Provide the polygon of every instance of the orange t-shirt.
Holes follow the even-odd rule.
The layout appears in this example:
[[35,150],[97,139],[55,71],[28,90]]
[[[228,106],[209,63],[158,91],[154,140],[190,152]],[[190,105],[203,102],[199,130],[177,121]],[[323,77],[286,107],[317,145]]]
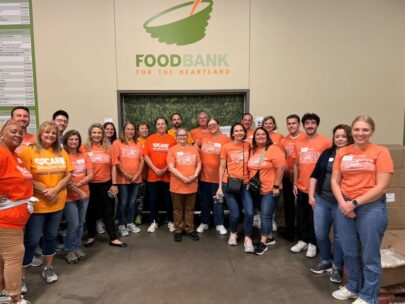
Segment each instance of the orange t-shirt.
[[[30,146],[22,150],[21,154],[21,158],[26,168],[28,168],[33,176],[34,181],[37,181],[43,184],[48,188],[54,188],[67,174],[73,170],[69,156],[65,150],[61,150],[60,155],[57,155],[52,148],[47,149],[37,152],[35,146]],[[57,202],[51,202],[41,194],[35,192],[35,197],[40,200],[34,204],[34,213],[48,213],[60,211],[64,208],[67,194],[67,189],[65,186],[58,194]]]
[[205,136],[209,134],[209,130],[206,128],[207,129],[203,129],[199,127],[191,130],[190,133],[194,143],[195,143],[201,140],[203,136]]
[[[162,169],[167,167],[167,163],[166,159],[169,148],[175,145],[176,141],[173,136],[166,134],[163,136],[156,134],[156,133],[150,136],[149,136],[145,143],[144,152],[144,156],[148,156],[152,162],[157,168]],[[170,178],[170,172],[167,171],[164,175],[160,177],[156,175],[154,171],[149,167],[147,182],[153,182],[160,181],[169,182]]]
[[[142,174],[141,174],[143,182],[144,181],[148,180],[147,179],[148,173],[148,167],[145,162],[143,167]],[[143,137],[138,137],[137,141],[139,142],[137,143],[140,143],[142,147],[142,151],[144,150],[146,139],[142,138]]]
[[252,178],[257,172],[257,170],[260,170],[261,191],[259,192],[263,195],[273,191],[273,187],[276,175],[276,169],[280,167],[285,167],[286,165],[285,156],[281,149],[276,145],[271,145],[262,157],[262,154],[265,148],[257,148],[255,152],[252,151],[248,164],[249,172],[249,178]]
[[299,161],[299,171],[297,183],[297,188],[303,192],[308,193],[309,189],[309,183],[310,177],[318,159],[320,155],[325,149],[330,148],[332,144],[331,140],[321,135],[317,135],[313,138],[304,137],[302,140],[295,142],[295,151],[294,155]]
[[270,132],[270,137],[273,143],[274,144],[279,145],[282,139],[283,139],[283,135],[282,135],[278,133],[272,132],[271,134]]
[[91,162],[93,166],[93,177],[90,183],[100,183],[109,181],[112,177],[111,173],[112,163],[112,149],[113,148],[109,147],[107,152],[103,150],[102,146],[97,146],[95,145],[91,146],[89,152],[84,144],[79,151],[83,152],[87,152]]
[[[143,158],[143,150],[141,144],[132,142],[125,144],[120,139],[113,142],[113,165],[120,165],[124,171],[133,176],[139,171],[140,163]],[[117,167],[117,184],[130,184],[131,182],[122,174]],[[142,183],[142,178],[140,174],[135,183]]]
[[280,146],[282,147],[284,151],[286,156],[287,168],[291,175],[293,174],[293,170],[295,161],[295,143],[305,137],[304,132],[300,131],[298,135],[295,137],[291,137],[291,135],[288,135],[282,138],[280,142]]
[[[23,166],[23,163],[19,156],[15,153],[11,153],[8,149],[0,145],[0,195],[5,196],[12,201],[16,201],[30,198],[33,194],[32,174]],[[30,215],[27,209],[27,204],[23,204],[21,205],[0,211],[0,227],[12,229],[22,229],[28,220]]]
[[[69,154],[70,159],[73,170],[72,175],[71,182],[77,183],[84,179],[87,175],[87,170],[94,168],[89,158],[87,153],[80,152],[75,155]],[[66,202],[70,202],[80,200],[80,195],[76,192],[72,190],[68,189],[67,195]],[[78,188],[87,194],[89,197],[89,187],[87,183]]]
[[251,146],[252,144],[254,134],[254,130],[250,129],[249,130],[248,128],[246,137],[245,141],[249,143]]
[[249,175],[247,166],[249,157],[250,145],[245,143],[238,145],[233,142],[229,142],[222,147],[220,155],[220,159],[225,159],[227,164],[225,170],[223,180],[224,183],[227,183],[228,177],[228,172],[231,177],[243,179],[245,184],[247,184],[249,180]]
[[220,133],[220,135],[216,137],[211,136],[211,133],[201,138],[201,146],[200,155],[202,163],[202,168],[200,176],[200,180],[204,182],[215,183],[219,183],[219,176],[220,156],[221,150],[224,144],[231,142],[231,140],[224,134]]
[[[177,144],[169,149],[167,156],[167,163],[175,164],[174,166],[180,173],[186,177],[192,176],[195,172],[196,168],[201,162],[200,158],[199,153],[196,147],[192,146],[183,147]],[[188,194],[197,192],[197,178],[192,183],[188,184],[183,183],[181,180],[171,173],[170,178],[170,191],[174,193],[184,194]]]
[[[177,131],[173,128],[172,128],[168,130],[168,134],[172,136],[174,138],[176,138],[176,135]],[[187,132],[187,143],[191,145],[192,143],[193,145],[193,139],[190,133],[191,132]]]
[[364,194],[376,185],[376,173],[394,173],[393,161],[387,148],[373,144],[369,144],[365,149],[361,149],[352,145],[339,149],[334,162],[333,170],[340,170],[342,175],[341,186],[341,190],[343,194],[350,199],[354,199]]
[[28,133],[25,133],[23,139],[22,143],[20,145],[15,151],[18,155],[22,150],[23,148],[35,143],[36,143],[36,136],[32,134]]

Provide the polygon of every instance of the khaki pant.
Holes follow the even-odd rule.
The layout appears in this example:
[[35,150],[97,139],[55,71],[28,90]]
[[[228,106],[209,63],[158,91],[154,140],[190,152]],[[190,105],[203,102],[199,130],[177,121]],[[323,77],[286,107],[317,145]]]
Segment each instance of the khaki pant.
[[22,263],[24,254],[23,235],[23,230],[11,229],[0,227],[0,280],[5,282],[5,288],[9,293],[10,296],[13,296],[21,294]]
[[182,232],[184,230],[188,233],[194,231],[194,213],[196,197],[196,193],[186,194],[171,193],[172,197],[173,209],[175,232],[178,233]]

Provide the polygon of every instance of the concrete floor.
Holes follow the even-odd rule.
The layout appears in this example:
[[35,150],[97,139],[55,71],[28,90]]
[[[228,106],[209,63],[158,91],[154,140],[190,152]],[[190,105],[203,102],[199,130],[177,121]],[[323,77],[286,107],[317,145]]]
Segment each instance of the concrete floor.
[[162,226],[153,234],[146,233],[147,225],[141,225],[142,232],[136,235],[132,234],[122,239],[129,244],[128,248],[116,248],[108,246],[108,241],[105,235],[100,236],[93,248],[85,248],[89,258],[74,265],[65,264],[62,251],[57,254],[54,268],[59,276],[59,281],[51,285],[46,284],[40,276],[41,268],[30,268],[28,275],[28,293],[26,298],[36,304],[121,303],[159,304],[222,303],[340,303],[331,297],[331,293],[338,286],[330,282],[328,275],[314,275],[308,270],[319,258],[309,259],[303,254],[294,254],[289,251],[291,243],[276,237],[277,244],[262,256],[244,253],[242,241],[236,248],[226,245],[227,237],[218,236],[213,228],[202,235],[200,241],[195,242],[186,238],[180,243],[175,243],[166,226]]

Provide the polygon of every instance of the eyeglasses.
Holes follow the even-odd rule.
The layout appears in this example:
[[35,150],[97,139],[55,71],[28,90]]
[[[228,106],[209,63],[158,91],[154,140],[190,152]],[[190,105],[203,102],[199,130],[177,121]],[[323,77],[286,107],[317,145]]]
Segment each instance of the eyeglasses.
[[187,137],[187,135],[185,134],[179,134],[181,135],[177,135],[177,137]]

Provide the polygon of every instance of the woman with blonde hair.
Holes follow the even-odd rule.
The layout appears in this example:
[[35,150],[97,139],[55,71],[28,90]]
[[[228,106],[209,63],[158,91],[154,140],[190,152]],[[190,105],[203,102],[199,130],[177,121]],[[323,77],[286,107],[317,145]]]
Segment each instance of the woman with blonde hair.
[[86,144],[80,150],[88,153],[91,162],[93,166],[93,177],[89,182],[90,195],[86,218],[86,223],[88,230],[88,239],[85,243],[85,248],[94,245],[96,233],[97,207],[101,213],[103,221],[110,239],[109,245],[117,247],[127,247],[127,244],[122,242],[118,239],[114,221],[115,199],[114,198],[118,193],[116,167],[112,163],[112,150],[111,146],[108,142],[103,126],[98,123],[94,123],[89,128],[88,133],[89,137]]
[[[55,254],[57,236],[59,226],[66,200],[67,192],[67,186],[71,178],[73,169],[71,165],[69,155],[60,147],[58,129],[54,121],[46,121],[40,125],[36,144],[23,149],[21,153],[21,158],[26,168],[30,171],[33,176],[33,180],[35,196],[39,201],[34,206],[34,210],[25,228],[25,254],[23,264],[23,272],[31,264],[34,254],[36,248],[39,244],[42,235],[42,254],[45,259],[45,267],[42,272],[42,276],[48,284],[55,282],[58,278],[53,268],[53,258]],[[22,288],[26,291],[26,280],[24,275]]]

